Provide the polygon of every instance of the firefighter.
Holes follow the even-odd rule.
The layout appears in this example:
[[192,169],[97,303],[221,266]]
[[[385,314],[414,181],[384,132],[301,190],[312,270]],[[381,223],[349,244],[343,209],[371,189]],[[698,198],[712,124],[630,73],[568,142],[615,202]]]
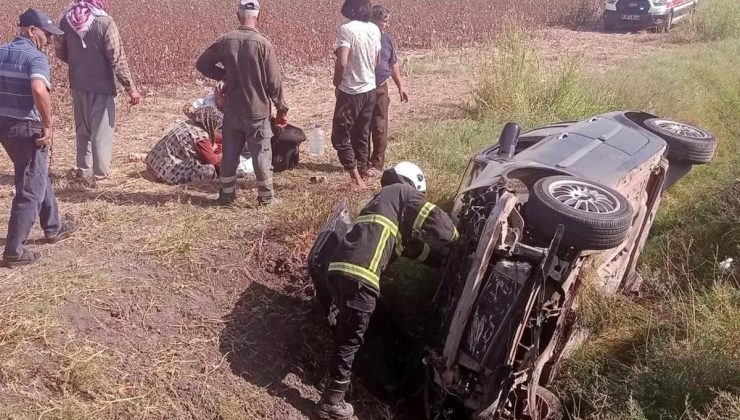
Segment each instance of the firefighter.
[[355,356],[361,345],[380,293],[380,278],[387,266],[399,255],[435,266],[442,266],[452,244],[456,242],[459,236],[453,222],[445,212],[426,200],[426,179],[419,167],[409,162],[402,162],[383,173],[381,178],[382,190],[364,207],[352,228],[336,249],[329,266],[329,288],[338,311],[336,322],[336,348],[330,364],[331,381],[318,404],[317,413],[323,419],[344,419],[354,416],[353,406],[343,400],[350,383],[351,369]]

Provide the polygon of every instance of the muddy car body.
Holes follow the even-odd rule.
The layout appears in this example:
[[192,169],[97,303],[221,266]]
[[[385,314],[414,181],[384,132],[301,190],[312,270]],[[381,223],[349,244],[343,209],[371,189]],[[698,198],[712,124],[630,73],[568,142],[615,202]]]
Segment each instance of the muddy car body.
[[[432,332],[425,336],[425,406],[429,418],[458,418],[462,415],[478,418],[559,418],[559,400],[546,389],[567,353],[584,338],[577,324],[578,297],[587,277],[605,293],[637,291],[641,278],[634,272],[664,191],[697,164],[710,162],[716,147],[715,139],[703,130],[640,112],[614,112],[575,122],[558,123],[521,134],[517,124],[507,124],[498,143],[477,154],[469,164],[456,197],[452,215],[461,234],[442,276],[434,303],[436,321]],[[327,304],[325,261],[337,239],[350,227],[346,206],[335,213],[320,234],[308,259],[320,302]]]

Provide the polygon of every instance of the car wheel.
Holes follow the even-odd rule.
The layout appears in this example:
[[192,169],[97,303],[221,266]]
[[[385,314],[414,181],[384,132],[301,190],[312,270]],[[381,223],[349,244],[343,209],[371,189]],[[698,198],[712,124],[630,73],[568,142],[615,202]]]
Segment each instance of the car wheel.
[[613,189],[591,181],[569,176],[553,176],[539,180],[532,189],[525,211],[527,222],[536,233],[548,239],[553,237],[559,224],[564,225],[565,229],[561,243],[562,245],[582,250],[604,250],[613,248],[621,244],[628,237],[633,217],[633,210],[627,199]]
[[540,386],[537,390],[537,396],[539,407],[538,407],[540,414],[539,418],[542,420],[561,420],[564,415],[562,404],[558,397],[546,388]]
[[717,141],[713,135],[704,130],[684,123],[664,119],[655,118],[644,121],[644,124],[646,128],[663,138],[668,144],[668,159],[673,160],[687,162],[693,164],[703,164],[711,162],[714,157],[717,146]]
[[608,19],[604,18],[603,21],[603,26],[604,32],[610,33],[615,31],[616,28],[614,22]]
[[668,16],[666,22],[661,26],[660,30],[664,33],[668,33],[672,29],[673,13],[671,12]]

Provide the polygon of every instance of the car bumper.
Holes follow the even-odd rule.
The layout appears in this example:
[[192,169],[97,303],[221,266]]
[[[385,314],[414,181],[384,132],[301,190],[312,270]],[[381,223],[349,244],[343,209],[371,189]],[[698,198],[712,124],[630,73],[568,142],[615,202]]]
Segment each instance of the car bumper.
[[607,26],[616,27],[648,27],[664,25],[670,18],[670,12],[658,13],[632,13],[606,10],[604,13],[604,21]]

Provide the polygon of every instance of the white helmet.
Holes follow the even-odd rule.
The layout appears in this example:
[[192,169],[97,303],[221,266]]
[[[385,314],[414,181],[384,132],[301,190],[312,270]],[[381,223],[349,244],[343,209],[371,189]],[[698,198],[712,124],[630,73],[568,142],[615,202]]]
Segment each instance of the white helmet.
[[425,193],[427,190],[426,180],[425,176],[420,168],[416,165],[410,162],[405,161],[397,164],[393,168],[397,175],[405,178],[411,181],[415,188],[419,191]]

